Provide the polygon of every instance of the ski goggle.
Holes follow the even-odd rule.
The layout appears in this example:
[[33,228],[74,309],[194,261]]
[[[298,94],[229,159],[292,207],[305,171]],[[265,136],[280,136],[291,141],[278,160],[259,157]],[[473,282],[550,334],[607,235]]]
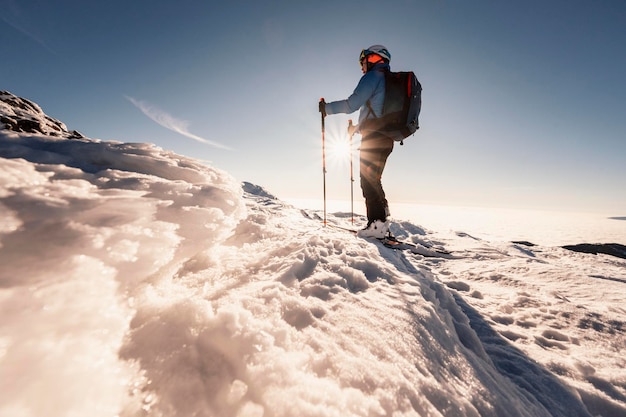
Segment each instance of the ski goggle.
[[381,62],[385,59],[379,55],[375,52],[371,51],[367,49],[363,49],[359,57],[359,64],[362,66],[366,61],[370,63],[376,63]]
[[374,53],[371,53],[359,59],[359,62],[361,66],[366,62],[374,64],[378,63],[383,61],[383,58],[378,55]]
[[362,65],[363,65],[364,62],[366,57],[372,53],[372,52],[366,49],[363,49],[360,54],[359,59],[359,64]]

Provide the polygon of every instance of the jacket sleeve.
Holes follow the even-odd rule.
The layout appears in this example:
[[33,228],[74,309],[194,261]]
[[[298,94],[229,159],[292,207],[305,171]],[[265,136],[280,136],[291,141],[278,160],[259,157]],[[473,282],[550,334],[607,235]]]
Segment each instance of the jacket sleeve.
[[373,71],[371,71],[363,75],[354,91],[347,99],[326,103],[325,109],[327,114],[347,113],[348,114],[352,113],[364,106],[367,101],[373,94],[377,86],[378,80]]

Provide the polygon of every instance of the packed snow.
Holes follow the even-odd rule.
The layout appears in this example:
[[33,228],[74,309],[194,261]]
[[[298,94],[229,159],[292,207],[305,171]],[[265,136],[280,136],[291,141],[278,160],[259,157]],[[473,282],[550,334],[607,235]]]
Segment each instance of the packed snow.
[[392,233],[423,248],[446,248],[452,254],[433,257],[388,248],[333,226],[352,227],[348,213],[328,213],[329,226],[322,225],[320,212],[289,206],[258,185],[240,182],[224,171],[149,144],[100,141],[72,132],[45,118],[37,106],[20,109],[6,99],[0,108],[4,120],[31,119],[38,128],[19,132],[0,128],[0,415],[8,417],[37,416],[236,416],[241,417],[344,416],[605,416],[626,416],[626,292],[626,260],[611,255],[578,253],[561,248],[480,239],[463,232],[438,231],[395,218]]

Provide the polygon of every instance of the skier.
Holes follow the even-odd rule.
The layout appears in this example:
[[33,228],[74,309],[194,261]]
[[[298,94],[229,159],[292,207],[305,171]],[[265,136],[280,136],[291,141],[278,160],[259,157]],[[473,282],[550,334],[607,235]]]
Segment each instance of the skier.
[[340,113],[352,113],[360,108],[358,123],[349,133],[359,132],[362,137],[360,151],[360,183],[365,200],[368,222],[365,228],[358,232],[358,236],[382,239],[388,235],[389,227],[389,210],[381,180],[386,161],[393,149],[394,140],[381,133],[368,128],[368,120],[372,120],[382,115],[385,92],[385,81],[384,72],[390,70],[390,54],[384,45],[374,45],[362,50],[359,59],[363,75],[353,93],[347,99],[326,103],[323,98],[319,101],[319,109],[323,116]]

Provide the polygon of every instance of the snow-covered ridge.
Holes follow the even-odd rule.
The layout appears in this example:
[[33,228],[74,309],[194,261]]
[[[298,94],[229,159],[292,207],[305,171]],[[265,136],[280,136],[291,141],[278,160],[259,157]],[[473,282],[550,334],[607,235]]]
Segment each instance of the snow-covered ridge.
[[[626,416],[624,287],[626,263],[618,258],[515,243],[495,244],[460,233],[441,233],[398,220],[392,228],[397,236],[425,246],[442,245],[453,251],[454,259],[431,258],[395,251],[334,228],[322,227],[317,213],[288,206],[260,186],[236,181],[229,174],[149,144],[122,143],[0,129],[0,395],[0,415],[5,416],[307,416]],[[20,118],[42,117],[34,103]],[[330,222],[347,225],[345,215],[330,214]]]

